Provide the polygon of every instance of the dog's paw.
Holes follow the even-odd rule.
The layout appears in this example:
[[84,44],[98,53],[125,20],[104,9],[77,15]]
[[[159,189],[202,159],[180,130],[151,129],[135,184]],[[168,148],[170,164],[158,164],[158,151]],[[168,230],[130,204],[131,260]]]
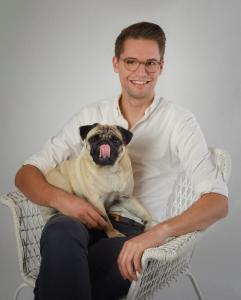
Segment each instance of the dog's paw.
[[146,231],[148,231],[151,227],[152,221],[151,220],[147,222],[144,222],[145,230]]
[[149,229],[151,225],[152,221],[152,218],[150,214],[148,213],[147,213],[142,217],[142,221],[145,226],[145,230]]
[[151,215],[147,212],[145,212],[145,213],[140,216],[140,217],[142,220],[144,224],[146,224],[150,223],[152,219]]

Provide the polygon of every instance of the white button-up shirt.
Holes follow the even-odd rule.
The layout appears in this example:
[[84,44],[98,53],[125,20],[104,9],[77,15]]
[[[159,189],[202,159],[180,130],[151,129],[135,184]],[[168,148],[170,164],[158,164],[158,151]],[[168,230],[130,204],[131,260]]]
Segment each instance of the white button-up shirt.
[[[205,193],[212,192],[218,193],[227,196],[228,192],[227,187],[220,174],[217,170],[216,164],[212,159],[200,127],[193,114],[186,110],[163,98],[156,96],[151,104],[146,110],[143,118],[136,123],[134,127],[130,129],[134,135],[128,147],[128,152],[131,158],[134,176],[134,195],[151,213],[155,223],[162,221],[166,218],[166,209],[168,200],[178,175],[184,171],[192,181],[196,194],[201,195]],[[83,125],[89,125],[94,123],[118,125],[128,129],[128,123],[121,113],[119,105],[119,97],[112,99],[103,100],[85,107],[69,121],[57,135],[49,139],[46,144],[40,152],[35,154],[25,161],[24,164],[31,164],[38,168],[45,174],[50,167],[54,167],[64,160],[79,154],[83,144],[79,132],[79,127]]]

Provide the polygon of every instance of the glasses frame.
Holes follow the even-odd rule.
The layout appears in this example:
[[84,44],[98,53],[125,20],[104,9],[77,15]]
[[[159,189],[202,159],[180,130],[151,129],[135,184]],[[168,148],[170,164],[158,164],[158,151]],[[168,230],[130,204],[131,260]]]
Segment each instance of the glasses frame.
[[[142,63],[145,67],[146,72],[151,73],[155,73],[159,70],[158,69],[154,71],[150,71],[149,72],[147,63],[151,62],[155,62],[155,63],[160,66],[161,65],[163,61],[159,61],[155,59],[148,59],[145,61],[141,61],[136,58],[129,57],[121,58],[120,56],[120,60],[124,62],[124,64],[125,68],[129,71],[135,72],[139,67]],[[126,60],[132,60],[137,62],[138,63],[136,68],[132,70],[130,70],[127,66],[126,62],[128,61]]]

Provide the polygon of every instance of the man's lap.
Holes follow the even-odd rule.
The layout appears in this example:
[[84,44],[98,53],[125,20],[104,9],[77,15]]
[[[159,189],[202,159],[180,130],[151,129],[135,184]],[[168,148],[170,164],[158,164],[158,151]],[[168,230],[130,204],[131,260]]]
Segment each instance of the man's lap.
[[[63,253],[67,253],[71,253],[71,246],[74,250],[74,253],[78,252],[80,248],[76,247],[76,243],[80,246],[82,251],[86,253],[88,262],[90,279],[93,299],[114,299],[117,292],[119,289],[120,296],[126,294],[130,286],[130,282],[122,278],[118,268],[117,261],[118,256],[125,241],[132,237],[131,231],[130,229],[128,237],[124,237],[108,238],[103,230],[89,229],[78,220],[61,214],[58,214],[49,219],[43,230],[41,240],[41,251],[46,256],[49,250],[52,251],[53,247],[57,251],[59,245],[67,250],[66,252],[62,249]],[[49,242],[53,246],[48,246]],[[64,264],[66,260],[62,259]],[[76,265],[73,260],[72,264]],[[57,256],[60,255],[56,253]]]

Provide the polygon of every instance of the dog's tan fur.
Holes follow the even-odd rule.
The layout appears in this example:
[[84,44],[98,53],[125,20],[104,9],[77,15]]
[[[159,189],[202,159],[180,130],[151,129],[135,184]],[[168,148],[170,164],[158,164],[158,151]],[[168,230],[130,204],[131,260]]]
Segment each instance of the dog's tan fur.
[[[124,207],[131,213],[137,216],[143,220],[148,228],[151,221],[150,213],[132,196],[134,182],[130,158],[127,153],[126,148],[123,143],[119,150],[118,157],[113,165],[101,166],[95,164],[90,153],[90,145],[88,142],[91,137],[97,133],[106,137],[109,133],[114,134],[123,140],[123,138],[120,132],[116,126],[100,125],[99,124],[91,130],[90,130],[84,142],[83,148],[79,156],[63,162],[54,168],[50,169],[46,175],[46,180],[51,184],[70,193],[72,193],[88,201],[94,206],[104,213],[105,216],[108,221],[108,225],[105,230],[109,237],[123,236],[120,232],[114,229],[107,215],[106,208],[109,208],[116,198],[121,201],[120,205]],[[51,216],[56,213],[56,210],[45,207],[41,207],[41,211],[44,218],[46,220]]]

